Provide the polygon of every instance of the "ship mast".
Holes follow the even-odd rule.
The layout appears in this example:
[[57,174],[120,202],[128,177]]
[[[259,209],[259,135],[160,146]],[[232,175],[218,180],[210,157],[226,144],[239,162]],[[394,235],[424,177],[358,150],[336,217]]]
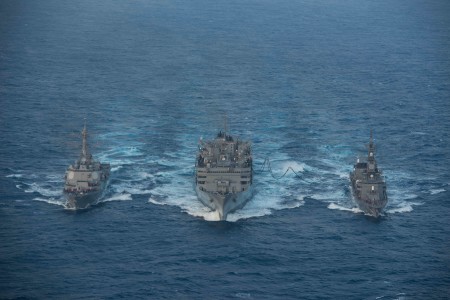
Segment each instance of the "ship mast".
[[369,162],[373,162],[375,160],[374,156],[375,152],[375,146],[373,140],[373,132],[374,131],[370,130],[370,141],[368,145],[368,160]]
[[373,140],[373,134],[371,129],[370,134],[370,141],[368,145],[368,153],[367,172],[367,177],[368,175],[370,179],[374,178],[374,175],[378,172],[374,155],[375,153],[375,148]]
[[87,143],[87,135],[86,120],[84,126],[82,133],[82,158],[85,158],[83,159],[87,160],[89,159],[89,155]]

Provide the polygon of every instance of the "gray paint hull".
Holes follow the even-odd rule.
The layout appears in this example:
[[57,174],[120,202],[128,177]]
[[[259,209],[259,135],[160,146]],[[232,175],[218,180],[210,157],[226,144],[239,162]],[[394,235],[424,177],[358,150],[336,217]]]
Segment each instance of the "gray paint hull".
[[[365,213],[374,217],[378,217],[382,214],[383,210],[387,203],[387,197],[385,191],[385,183],[361,183],[363,182],[356,183],[356,178],[351,173],[352,191],[354,200],[360,209]],[[372,186],[374,186],[374,192],[372,191]],[[359,187],[358,189],[357,184]]]
[[355,200],[358,206],[363,212],[376,218],[380,216],[381,215],[384,208],[384,206],[381,207],[372,205],[366,200],[355,198]]
[[228,214],[233,212],[245,206],[246,203],[251,199],[253,191],[251,185],[246,191],[235,193],[231,193],[223,194],[211,192],[207,192],[200,190],[198,186],[196,186],[196,190],[199,200],[206,206],[213,210],[218,212],[220,220],[226,220]]
[[66,197],[66,202],[65,207],[68,209],[78,210],[79,209],[84,209],[88,208],[92,205],[96,204],[104,195],[106,189],[107,183],[104,183],[101,189],[92,192],[80,194],[81,193],[64,193],[65,199]]
[[378,167],[375,157],[375,146],[373,140],[372,130],[370,136],[370,141],[368,147],[367,160],[361,162],[359,158],[354,165],[353,170],[350,174],[350,177],[354,199],[359,208],[367,214],[378,218],[381,214],[388,201],[385,182],[381,171]]

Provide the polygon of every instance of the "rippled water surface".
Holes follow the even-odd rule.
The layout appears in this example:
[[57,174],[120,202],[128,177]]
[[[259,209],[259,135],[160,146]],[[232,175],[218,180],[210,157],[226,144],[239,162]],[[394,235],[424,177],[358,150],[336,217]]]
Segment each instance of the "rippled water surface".
[[[0,1],[0,298],[61,299],[140,299],[445,299],[450,293],[450,203],[450,144],[450,4],[445,1],[246,1],[38,1]],[[217,222],[217,215],[198,202],[193,186],[194,163],[199,139],[213,138],[222,125],[226,113],[231,134],[253,142],[255,195],[244,208],[230,215],[228,222]],[[86,117],[90,136],[90,147],[95,158],[112,164],[111,180],[105,197],[90,209],[79,212],[65,210],[62,195],[64,171],[80,154],[80,132]],[[379,166],[386,176],[389,202],[382,217],[376,220],[363,214],[353,202],[348,175],[357,157],[365,155],[370,129],[374,131]],[[272,174],[263,167],[266,159],[270,159]],[[277,180],[290,166],[294,171]]]

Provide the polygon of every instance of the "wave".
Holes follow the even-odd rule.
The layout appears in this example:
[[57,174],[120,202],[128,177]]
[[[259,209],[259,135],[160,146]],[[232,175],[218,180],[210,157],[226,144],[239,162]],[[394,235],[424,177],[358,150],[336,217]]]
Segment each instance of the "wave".
[[446,192],[446,190],[442,188],[440,189],[433,189],[429,191],[431,195],[433,195],[441,193]]
[[7,175],[4,177],[9,178],[22,178],[23,176],[23,174],[9,174],[11,175]]
[[186,191],[186,194],[180,193],[175,192],[169,193],[163,188],[157,188],[152,192],[152,196],[149,198],[148,202],[156,205],[163,205],[175,206],[180,207],[182,211],[194,217],[198,217],[202,218],[207,221],[219,221],[220,219],[218,214],[216,211],[212,211],[208,208],[203,205],[197,198],[194,191],[191,193]]
[[123,157],[136,157],[143,156],[144,154],[138,146],[118,146],[103,152],[98,155],[99,159],[106,161],[114,160],[114,158]]
[[110,185],[112,190],[116,193],[128,193],[133,195],[137,195],[150,194],[154,185],[154,176],[146,172],[141,172],[135,169],[136,167],[132,168],[128,168],[116,173],[116,174],[112,179]]
[[63,173],[61,174],[52,174],[46,175],[47,181],[47,182],[52,183],[61,183],[62,185],[63,181],[63,175],[64,177]]
[[29,185],[27,189],[24,189],[24,192],[29,193],[40,193],[38,194],[48,197],[62,196],[62,190],[56,190],[55,188],[51,188],[42,186],[38,183],[35,182],[30,185]]
[[128,188],[123,190],[122,192],[129,193],[133,195],[145,195],[153,193],[151,189],[144,189],[141,187],[137,187],[135,188]]
[[119,171],[121,168],[122,170],[122,166],[111,166],[111,173]]
[[[132,200],[132,194],[150,194],[154,183],[154,175],[148,170],[154,170],[157,163],[153,156],[144,155],[140,142],[129,142],[128,145],[119,144],[114,145],[109,149],[94,155],[94,157],[105,163],[110,163],[112,167],[111,180],[106,197],[101,202],[128,200]],[[65,169],[62,169],[60,173],[26,175],[17,170],[11,170],[12,174],[8,175],[9,178],[13,178],[16,182],[16,188],[30,194],[37,194],[33,200],[46,202],[51,204],[64,205],[64,201],[58,199],[63,197],[63,186],[64,182],[63,177]]]
[[413,206],[421,205],[424,203],[412,202],[402,202],[402,203],[386,210],[386,212],[390,214],[405,213],[412,212],[413,210]]
[[325,188],[323,191],[318,191],[318,193],[312,194],[309,196],[313,199],[322,201],[327,202],[332,202],[339,201],[341,202],[346,201],[345,191],[343,190],[331,190],[327,191]]
[[118,201],[128,201],[132,200],[132,195],[128,193],[123,193],[119,194],[116,194],[110,197],[105,198],[100,200],[99,202],[103,202]]
[[[180,150],[173,152],[166,152],[158,162],[161,167],[154,175],[155,186],[151,191],[148,202],[155,205],[168,205],[180,207],[182,211],[192,216],[201,218],[207,221],[219,221],[218,213],[204,206],[198,199],[194,187],[194,164],[196,152],[196,142],[199,138],[191,134],[186,135],[178,137]],[[254,194],[244,207],[228,215],[227,221],[234,222],[240,220],[272,214],[276,210],[298,208],[304,204],[304,195],[298,195],[296,186],[300,181],[298,177],[289,173],[280,180],[274,179],[270,172],[255,171],[253,184]],[[270,159],[274,177],[283,175],[288,167],[292,167],[296,172],[301,173],[309,169],[309,166],[302,162],[292,159],[282,152],[278,151],[280,144],[276,143],[264,144],[267,153],[280,153]],[[255,158],[254,169],[259,170],[263,167],[263,159]]]
[[31,199],[35,201],[39,201],[44,202],[55,205],[64,206],[63,194],[62,189],[62,176],[58,174],[27,174],[15,173],[5,176],[9,178],[13,178],[16,183],[15,186],[17,189],[22,191],[28,194],[36,194],[32,196],[40,195]]
[[[111,166],[111,171],[114,172],[119,171],[119,170],[128,166],[139,166],[147,163],[149,159],[155,159],[151,156],[147,156],[141,148],[143,147],[142,143],[136,142],[132,142],[128,141],[127,140],[127,145],[116,145],[105,151],[101,152],[96,156],[101,162],[105,163],[109,163]],[[132,144],[131,146],[128,144]]]
[[[348,151],[347,146],[337,146],[333,147],[325,146],[321,146],[318,151],[322,151],[327,159],[318,159],[318,166],[314,171],[311,179],[304,179],[308,184],[315,183],[322,187],[311,193],[311,198],[321,201],[328,202],[332,202],[327,206],[330,209],[349,211],[356,213],[361,213],[362,211],[358,209],[351,194],[351,187],[349,184],[349,173],[352,166],[344,161],[350,161],[354,155],[353,151]],[[413,211],[413,207],[423,204],[419,202],[411,202],[416,199],[424,192],[423,187],[420,183],[416,182],[416,175],[400,170],[390,171],[386,170],[388,202],[385,213],[405,213]],[[434,192],[442,192],[442,190],[435,189]],[[338,178],[334,178],[337,174]]]
[[428,134],[423,132],[417,131],[411,131],[413,132],[409,132],[413,135],[426,135]]
[[[110,187],[113,191],[113,193],[119,194],[142,195],[151,193],[151,188],[154,184],[154,175],[149,170],[155,169],[158,164],[158,159],[151,155],[146,155],[142,149],[143,145],[142,143],[134,141],[127,141],[127,145],[119,144],[104,152],[99,155],[102,161],[107,162],[111,164],[111,180]],[[122,137],[122,133],[112,133],[109,135]]]
[[[215,222],[220,221],[220,217],[217,211],[212,211],[207,208],[203,206],[204,207],[195,210],[189,209],[185,210],[188,214],[195,217],[199,217],[205,220],[206,221]],[[227,221],[231,221],[229,219],[229,217]]]
[[[270,215],[277,210],[298,208],[304,205],[304,198],[308,197],[328,204],[328,209],[343,210],[360,213],[359,209],[350,205],[351,199],[348,175],[352,165],[346,162],[352,160],[355,154],[348,145],[322,146],[317,147],[318,155],[311,157],[306,161],[295,159],[280,150],[284,147],[282,143],[274,142],[254,143],[254,149],[260,151],[260,157],[270,157],[273,174],[268,171],[254,173],[254,196],[243,208],[228,216],[229,221],[233,222],[243,219]],[[112,164],[112,172],[109,196],[102,202],[128,200],[132,200],[132,195],[149,195],[148,202],[155,205],[168,205],[177,206],[190,215],[210,221],[218,220],[218,216],[203,205],[197,198],[193,185],[194,164],[198,137],[192,134],[177,136],[179,151],[165,152],[159,157],[145,154],[143,143],[117,141],[113,147],[98,154],[99,160]],[[396,170],[387,173],[388,193],[389,200],[386,212],[397,213],[411,212],[413,207],[422,204],[410,202],[425,193],[432,194],[446,193],[446,189],[428,186],[424,192],[423,185],[415,183],[415,175]],[[19,170],[11,170],[12,174],[6,176],[20,183],[15,186],[27,193],[38,193],[40,201],[62,203],[54,199],[62,196],[62,177],[64,170],[59,174],[30,177]],[[258,171],[263,165],[263,159],[254,158],[254,168]],[[289,171],[279,180],[274,179],[285,173],[291,167],[299,177]]]
[[[194,189],[193,176],[188,174],[192,174],[193,169],[189,166],[188,170],[184,169],[180,169],[172,171],[164,172],[158,175],[165,179],[165,183],[157,187],[151,191],[151,196],[148,201],[153,204],[160,205],[171,205],[180,207],[185,212],[194,217],[200,217],[207,221],[219,221],[219,217],[217,213],[204,206],[198,199]],[[252,198],[248,201],[244,207],[237,211],[228,215],[227,221],[234,222],[240,220],[272,214],[273,210],[298,208],[304,204],[304,196],[293,196],[290,188],[272,178],[266,173],[263,177],[255,176],[254,183],[254,187],[255,192]]]
[[49,198],[45,198],[37,197],[32,199],[35,201],[38,201],[45,202],[49,204],[51,204],[65,207],[65,201],[61,199]]
[[309,169],[310,168],[307,164],[298,162],[297,161],[287,160],[288,161],[283,161],[280,163],[277,171],[281,173],[282,172],[283,173],[287,171],[290,167],[294,172],[298,173],[301,173],[305,171],[305,169]]
[[334,210],[336,210],[347,211],[355,213],[362,213],[364,212],[357,207],[351,207],[351,208],[340,205],[333,202],[329,204],[327,208]]

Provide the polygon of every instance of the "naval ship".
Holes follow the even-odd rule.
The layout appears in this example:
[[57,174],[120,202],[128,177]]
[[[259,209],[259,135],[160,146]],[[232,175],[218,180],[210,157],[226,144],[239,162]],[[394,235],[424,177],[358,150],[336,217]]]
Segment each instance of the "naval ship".
[[220,220],[226,220],[228,214],[243,207],[252,196],[252,165],[251,144],[247,141],[236,140],[231,136],[227,134],[225,128],[224,132],[220,131],[215,139],[207,141],[200,140],[199,149],[196,161],[196,174],[195,188],[199,199],[204,205],[217,212]]
[[65,174],[64,195],[66,199],[66,208],[73,209],[85,209],[102,197],[108,183],[110,172],[110,164],[103,164],[94,160],[88,150],[87,139],[87,130],[85,124],[82,133],[82,150],[79,159],[72,165],[70,165]]
[[354,198],[359,208],[367,214],[376,217],[380,216],[381,213],[387,203],[386,183],[384,181],[381,170],[377,168],[377,163],[375,159],[375,146],[373,142],[372,130],[370,136],[370,141],[368,145],[368,155],[367,162],[361,162],[358,158],[353,170],[350,174],[350,177]]

